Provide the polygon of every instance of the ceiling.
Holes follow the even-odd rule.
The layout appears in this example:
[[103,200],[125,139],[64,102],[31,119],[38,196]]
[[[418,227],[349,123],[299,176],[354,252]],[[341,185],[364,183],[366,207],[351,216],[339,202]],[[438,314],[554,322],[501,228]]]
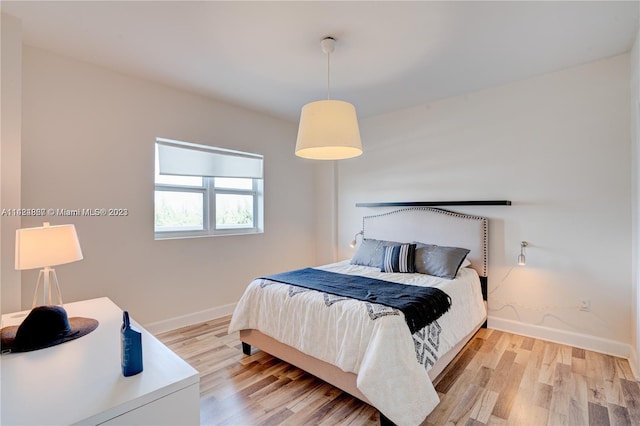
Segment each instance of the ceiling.
[[336,50],[331,56],[331,98],[352,101],[361,117],[384,113],[482,89],[577,65],[629,51],[638,32],[638,2],[590,1],[549,2],[361,1],[314,2],[170,1],[2,1],[2,12],[22,19],[23,43],[126,73],[153,80],[294,121],[298,118],[301,106],[310,101],[327,98],[327,58],[320,48],[320,40],[329,34],[337,39]]

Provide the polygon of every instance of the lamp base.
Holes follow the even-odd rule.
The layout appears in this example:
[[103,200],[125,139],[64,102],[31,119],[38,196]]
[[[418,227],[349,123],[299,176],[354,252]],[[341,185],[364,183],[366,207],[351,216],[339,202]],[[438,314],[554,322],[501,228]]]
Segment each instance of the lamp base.
[[42,283],[43,292],[42,305],[53,305],[52,294],[52,287],[55,286],[55,291],[57,295],[58,301],[57,305],[63,305],[60,288],[55,270],[49,267],[40,270],[39,273],[32,304],[32,309],[37,306],[38,296],[38,292]]

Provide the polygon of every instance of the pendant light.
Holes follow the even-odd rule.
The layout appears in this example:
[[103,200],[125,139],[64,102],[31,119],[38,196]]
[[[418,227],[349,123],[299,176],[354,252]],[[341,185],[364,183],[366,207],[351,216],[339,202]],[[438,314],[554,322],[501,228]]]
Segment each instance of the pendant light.
[[335,160],[351,158],[362,154],[362,148],[355,107],[350,103],[338,100],[330,100],[330,55],[334,50],[336,40],[332,37],[326,37],[321,42],[322,51],[327,55],[327,100],[314,101],[302,106],[295,152],[297,156],[309,159],[326,160]]

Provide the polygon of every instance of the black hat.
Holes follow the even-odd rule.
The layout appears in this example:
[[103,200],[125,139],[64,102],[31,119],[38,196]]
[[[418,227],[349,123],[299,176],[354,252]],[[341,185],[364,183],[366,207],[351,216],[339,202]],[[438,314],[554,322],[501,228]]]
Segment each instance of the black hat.
[[0,329],[1,339],[1,352],[23,352],[41,349],[56,345],[84,336],[97,328],[99,322],[95,319],[78,317],[68,318],[66,310],[61,306],[40,306],[33,309],[19,326],[10,326]]

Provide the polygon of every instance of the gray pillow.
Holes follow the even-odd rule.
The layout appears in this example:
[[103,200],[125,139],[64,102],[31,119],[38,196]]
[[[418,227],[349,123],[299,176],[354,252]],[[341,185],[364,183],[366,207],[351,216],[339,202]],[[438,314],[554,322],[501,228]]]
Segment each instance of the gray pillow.
[[440,246],[417,242],[415,259],[416,267],[416,272],[449,279],[454,279],[460,267],[470,250],[464,248]]
[[380,269],[382,265],[382,259],[385,246],[392,246],[399,245],[402,243],[381,240],[369,239],[364,239],[350,262],[350,264],[374,267]]

